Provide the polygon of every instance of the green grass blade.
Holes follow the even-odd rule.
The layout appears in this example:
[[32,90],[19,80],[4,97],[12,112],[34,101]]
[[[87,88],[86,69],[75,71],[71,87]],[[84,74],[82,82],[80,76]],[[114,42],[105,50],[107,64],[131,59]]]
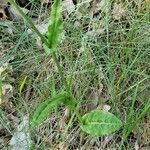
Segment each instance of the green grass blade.
[[125,141],[129,135],[136,126],[146,114],[146,113],[150,112],[150,103],[149,101],[146,105],[145,103],[145,106],[143,110],[139,116],[139,117],[135,119],[134,123],[132,124],[128,130],[128,132],[127,132],[125,137],[124,138]]
[[123,130],[123,137],[126,137],[126,133],[127,134],[129,129],[132,124],[133,120],[135,116],[134,104],[135,104],[137,94],[138,90],[138,86],[137,84],[134,95],[132,102],[132,104],[129,110],[129,114],[127,116],[127,120]]
[[0,78],[0,106],[2,102],[2,88],[3,84],[2,86],[2,80]]
[[24,87],[26,83],[28,76],[23,77],[25,78],[20,82],[19,91],[20,95],[21,94]]

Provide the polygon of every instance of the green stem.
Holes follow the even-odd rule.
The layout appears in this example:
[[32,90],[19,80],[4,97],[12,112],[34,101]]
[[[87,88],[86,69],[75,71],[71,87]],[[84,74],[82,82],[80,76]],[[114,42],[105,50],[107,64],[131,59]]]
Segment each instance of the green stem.
[[[28,16],[23,12],[20,8],[14,1],[15,0],[6,0],[11,3],[21,15],[30,26],[33,31],[39,36],[42,42],[46,44],[47,47],[49,47],[49,44],[47,40],[40,32],[35,26]],[[69,94],[71,93],[70,90],[70,89],[66,80],[64,76],[64,71],[63,73],[62,67],[61,67],[56,55],[54,51],[52,54],[52,57],[57,67],[62,81],[66,89]]]
[[67,82],[64,76],[64,73],[61,66],[60,65],[59,61],[58,60],[55,52],[53,52],[52,55],[52,57],[58,69],[59,73],[59,74],[64,85],[69,95],[71,95],[70,87],[69,87]]
[[82,118],[78,108],[75,108],[73,109],[80,124],[83,124]]

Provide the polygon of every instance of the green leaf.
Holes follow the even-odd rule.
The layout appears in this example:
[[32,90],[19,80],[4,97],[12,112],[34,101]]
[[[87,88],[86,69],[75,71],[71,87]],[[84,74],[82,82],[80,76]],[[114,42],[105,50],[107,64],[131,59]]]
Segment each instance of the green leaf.
[[62,104],[62,101],[65,101],[63,100],[68,99],[68,94],[67,96],[66,92],[61,92],[63,93],[58,94],[52,98],[44,101],[43,103],[39,104],[39,105],[36,109],[32,117],[32,119],[30,123],[32,128],[33,127],[34,127],[42,123],[46,118],[49,114],[51,112],[58,106]]
[[62,100],[63,103],[70,108],[75,108],[76,102],[73,98],[70,97],[70,98]]
[[47,51],[45,52],[49,54],[52,53],[54,51],[56,51],[57,45],[58,45],[60,41],[60,37],[62,33],[63,29],[62,13],[62,11],[61,0],[55,0],[53,5],[52,6],[50,18],[48,29],[48,41],[49,45],[48,48],[44,49]]
[[96,136],[107,135],[112,133],[119,129],[121,127],[122,123],[117,117],[110,113],[105,111],[99,110],[95,110],[91,111],[92,112],[86,114],[82,117],[83,123],[81,126],[81,129],[85,132],[91,135]]

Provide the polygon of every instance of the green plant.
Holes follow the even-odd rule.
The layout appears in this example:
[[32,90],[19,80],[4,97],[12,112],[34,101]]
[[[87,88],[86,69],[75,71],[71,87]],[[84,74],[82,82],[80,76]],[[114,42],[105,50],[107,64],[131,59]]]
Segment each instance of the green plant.
[[125,129],[127,130],[124,131],[123,138],[124,142],[128,137],[129,135],[141,120],[149,111],[150,113],[150,103],[148,100],[148,103],[146,103],[143,109],[142,110],[142,111],[138,117],[134,119],[134,121],[135,122],[131,122],[131,119],[133,121],[133,115],[134,117],[133,113],[135,113],[133,111],[135,110],[130,110],[129,118],[127,124],[128,125]]
[[120,128],[122,124],[120,120],[117,117],[112,114],[108,112],[96,109],[88,113],[83,116],[79,113],[79,109],[76,106],[76,102],[72,94],[71,87],[70,89],[71,86],[67,81],[65,77],[64,72],[57,58],[56,51],[57,51],[57,47],[60,41],[63,28],[62,13],[61,0],[55,0],[51,11],[50,19],[49,23],[48,30],[46,37],[40,33],[29,18],[22,11],[18,6],[13,0],[6,0],[9,2],[14,6],[30,26],[35,33],[40,37],[44,47],[46,54],[52,56],[53,59],[56,65],[63,84],[64,86],[64,90],[55,95],[53,95],[53,97],[46,100],[37,107],[33,115],[30,123],[32,128],[33,128],[42,123],[49,113],[53,111],[53,109],[62,104],[66,105],[67,106],[73,111],[74,111],[77,117],[82,130],[89,134],[99,136],[109,134],[115,131]]

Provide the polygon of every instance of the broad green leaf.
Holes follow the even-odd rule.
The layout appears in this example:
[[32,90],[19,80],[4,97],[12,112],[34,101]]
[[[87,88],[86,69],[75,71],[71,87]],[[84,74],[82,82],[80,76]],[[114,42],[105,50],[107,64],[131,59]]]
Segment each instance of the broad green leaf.
[[62,100],[63,104],[64,104],[70,108],[75,108],[76,102],[73,98],[69,97],[71,98],[65,99]]
[[48,48],[44,49],[47,51],[45,52],[49,54],[56,50],[57,46],[58,45],[60,41],[60,37],[62,33],[63,29],[62,13],[62,9],[61,2],[63,0],[55,0],[53,5],[52,6],[50,18],[48,29],[48,41],[49,45]]
[[46,118],[49,114],[50,113],[58,106],[61,105],[62,101],[63,99],[63,101],[68,99],[68,97],[66,93],[67,92],[63,92],[59,94],[58,94],[52,98],[44,101],[43,103],[39,104],[39,105],[36,109],[34,113],[30,124],[31,124],[31,127],[34,127],[42,123]]
[[34,113],[30,122],[32,128],[33,127],[34,127],[42,123],[46,118],[49,114],[50,113],[55,109],[62,104],[64,104],[71,108],[74,108],[75,106],[75,101],[69,96],[68,95],[66,92],[61,92],[61,93],[56,95],[51,98],[46,100],[37,107]]
[[121,127],[122,123],[117,117],[110,113],[105,111],[99,110],[94,110],[89,113],[85,114],[82,118],[83,120],[83,124],[81,125],[81,129],[85,132],[91,135],[96,136],[107,135],[112,133],[119,129]]

